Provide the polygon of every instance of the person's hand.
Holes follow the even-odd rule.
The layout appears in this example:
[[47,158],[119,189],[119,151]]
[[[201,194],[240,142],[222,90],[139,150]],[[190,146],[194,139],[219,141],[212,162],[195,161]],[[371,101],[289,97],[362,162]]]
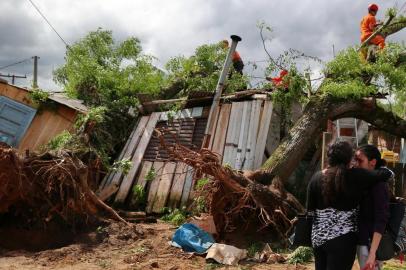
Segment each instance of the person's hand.
[[376,257],[375,253],[370,253],[365,264],[365,267],[362,269],[369,270],[373,270],[375,269]]

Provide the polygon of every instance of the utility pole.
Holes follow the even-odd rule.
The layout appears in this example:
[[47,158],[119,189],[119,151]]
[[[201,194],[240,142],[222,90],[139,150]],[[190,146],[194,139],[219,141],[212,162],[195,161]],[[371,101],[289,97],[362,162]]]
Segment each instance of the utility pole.
[[0,77],[12,78],[12,82],[13,86],[15,83],[15,79],[18,78],[27,78],[26,75],[22,76],[14,75],[15,74],[9,75],[11,74],[5,75],[0,73]]
[[38,88],[37,80],[38,68],[38,61],[39,57],[37,56],[33,56],[32,58],[34,59],[34,63],[33,76],[33,86],[31,87],[35,88],[33,89]]

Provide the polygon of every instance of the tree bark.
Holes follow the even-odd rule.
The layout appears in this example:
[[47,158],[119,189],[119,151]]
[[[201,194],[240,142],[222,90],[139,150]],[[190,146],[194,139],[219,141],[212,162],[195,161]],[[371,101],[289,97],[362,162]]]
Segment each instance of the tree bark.
[[406,121],[395,115],[377,106],[375,98],[367,98],[355,100],[337,99],[330,97],[323,97],[313,96],[308,104],[302,116],[291,130],[288,135],[279,146],[274,153],[264,164],[262,168],[263,172],[257,172],[254,178],[260,178],[262,173],[268,176],[278,176],[285,182],[301,160],[314,139],[320,136],[321,132],[325,127],[328,119],[333,120],[346,117],[354,117],[370,123],[378,128],[400,137],[406,137]]

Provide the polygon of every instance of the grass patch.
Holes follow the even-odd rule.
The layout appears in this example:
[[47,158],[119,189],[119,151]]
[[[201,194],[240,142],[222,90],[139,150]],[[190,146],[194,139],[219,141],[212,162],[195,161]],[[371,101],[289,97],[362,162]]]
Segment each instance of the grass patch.
[[287,262],[290,264],[301,264],[309,262],[313,257],[313,249],[309,247],[304,247],[300,246],[302,247],[298,247],[293,253],[289,255]]
[[185,210],[186,209],[178,209],[176,208],[172,210],[173,209],[170,209],[164,208],[162,212],[164,213],[166,212],[168,213],[161,217],[161,220],[173,224],[171,225],[179,226],[186,222],[187,216],[188,216]]

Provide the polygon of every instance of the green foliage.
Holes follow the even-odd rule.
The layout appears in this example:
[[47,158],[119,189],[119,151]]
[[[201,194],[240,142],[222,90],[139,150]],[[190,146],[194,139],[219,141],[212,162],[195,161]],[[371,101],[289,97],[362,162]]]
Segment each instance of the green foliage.
[[197,181],[195,188],[195,189],[200,191],[204,189],[204,188],[210,181],[210,179],[206,178],[202,178],[198,180]]
[[54,71],[54,80],[65,87],[66,92],[75,97],[85,100],[87,104],[98,106],[107,103],[111,103],[117,105],[132,106],[136,104],[134,94],[139,93],[149,93],[159,91],[163,79],[163,75],[161,71],[155,68],[152,64],[153,57],[141,54],[142,49],[139,40],[133,37],[118,43],[113,39],[112,32],[100,29],[91,32],[82,39],[74,44],[67,50],[65,59],[66,64]]
[[70,132],[65,130],[61,133],[57,135],[49,141],[46,147],[51,150],[56,150],[65,148],[66,145],[72,140],[73,136]]
[[154,180],[156,176],[156,172],[154,167],[151,167],[151,168],[148,172],[145,178],[146,181],[152,181]]
[[57,109],[58,105],[54,100],[49,99],[50,95],[49,92],[42,90],[38,88],[36,88],[31,91],[28,94],[31,100],[33,101],[37,108],[37,111],[40,112],[45,109],[52,110],[53,110]]
[[132,166],[132,163],[130,159],[126,158],[123,159],[118,161],[113,162],[112,169],[113,171],[117,171],[121,170],[123,174],[123,175],[127,175],[130,170]]
[[173,121],[175,117],[182,109],[184,104],[182,103],[176,103],[169,107],[169,108],[167,112],[167,116],[168,120],[169,123],[173,122]]
[[98,107],[93,107],[86,113],[88,114],[81,115],[76,119],[75,125],[77,132],[76,136],[79,138],[82,136],[88,137],[87,142],[83,142],[83,140],[78,139],[88,150],[93,152],[97,154],[102,160],[106,167],[109,163],[109,158],[110,154],[114,151],[114,147],[112,143],[114,134],[111,134],[110,125],[114,126],[110,112],[108,107],[102,106],[96,106]]
[[186,222],[187,217],[188,215],[184,208],[180,209],[176,208],[172,210],[172,209],[163,208],[162,212],[168,212],[168,213],[161,217],[161,220],[168,222],[176,226],[179,226]]
[[393,8],[389,8],[386,10],[385,17],[396,17],[398,12],[398,11],[394,6]]
[[301,246],[302,247],[298,247],[292,254],[290,254],[287,262],[290,264],[296,264],[300,263],[302,264],[310,261],[313,257],[313,249],[309,247],[305,247]]
[[385,261],[382,269],[385,270],[404,270],[404,265],[402,265],[394,260],[389,260],[391,261]]
[[323,88],[323,91],[332,95],[338,98],[359,98],[367,96],[375,92],[376,89],[372,86],[366,86],[360,79],[356,78],[356,79],[340,82],[342,83],[336,82],[330,79],[326,79],[324,82],[325,84]]
[[[182,85],[182,90],[176,96],[185,96],[192,91],[210,91],[214,92],[226,57],[227,51],[221,43],[215,44],[208,44],[199,46],[195,51],[195,54],[189,57],[179,56],[171,58],[165,66],[168,72],[168,84],[172,84],[176,83]],[[234,71],[232,66],[232,76],[228,80],[225,92],[234,92],[241,89],[246,85],[248,81],[246,77],[239,74]]]
[[196,215],[198,215],[202,213],[206,213],[208,209],[207,208],[206,203],[206,199],[204,195],[202,195],[194,197],[193,202],[194,207],[193,209],[193,213]]
[[[135,116],[129,113],[130,108],[135,108],[138,104],[137,93],[147,93],[158,94],[164,82],[164,73],[152,65],[153,57],[142,54],[142,49],[139,40],[133,37],[127,39],[120,42],[115,41],[111,31],[99,29],[89,33],[66,50],[65,64],[54,71],[54,81],[58,84],[63,86],[66,93],[70,96],[84,100],[86,105],[91,108],[96,107],[94,115],[84,117],[78,122],[87,122],[89,118],[96,121],[97,125],[88,136],[90,145],[105,156],[105,160],[112,156],[121,148],[131,131],[132,125],[135,121]],[[98,119],[98,115],[103,117]]]
[[[286,108],[286,113],[285,118],[288,119],[290,112],[291,104],[296,101],[304,103],[308,100],[304,91],[306,88],[308,83],[297,65],[298,60],[305,60],[311,62],[321,63],[321,60],[315,57],[307,55],[302,52],[292,48],[284,51],[276,57],[273,57],[267,49],[265,44],[269,41],[272,41],[273,37],[273,29],[266,22],[262,21],[257,24],[266,54],[267,53],[269,61],[267,62],[267,66],[265,72],[265,77],[274,77],[279,76],[281,70],[288,70],[288,75],[284,77],[282,85],[288,86],[286,91],[284,86],[278,87],[272,92],[272,97],[273,101],[279,104],[284,108]],[[276,87],[271,83],[265,83],[261,86],[266,89],[273,89]]]
[[401,114],[405,112],[404,102],[406,99],[406,64],[399,62],[400,54],[406,50],[405,45],[393,44],[388,44],[385,49],[377,54],[377,58],[375,62],[367,62],[360,58],[359,54],[355,48],[350,48],[339,53],[336,58],[327,64],[324,71],[327,77],[321,87],[321,93],[340,98],[360,98],[379,93],[392,95],[395,99],[395,105]]
[[147,197],[144,189],[140,184],[139,186],[138,184],[133,186],[132,191],[131,203],[131,207],[135,208],[139,208],[145,205],[146,203]]
[[264,246],[263,244],[258,242],[255,242],[251,244],[247,249],[247,253],[248,257],[252,257],[251,258],[255,256],[255,254],[261,251],[262,251],[262,250]]
[[35,102],[39,104],[43,103],[47,101],[49,97],[49,93],[38,88],[36,88],[29,92],[29,95],[31,99]]
[[78,118],[75,124],[77,129],[85,126],[90,123],[94,123],[97,124],[102,123],[105,119],[107,108],[103,106],[98,106],[100,107],[94,107],[89,110],[87,114],[81,115]]
[[285,108],[290,108],[290,107],[294,101],[305,102],[308,96],[304,95],[303,88],[304,90],[306,86],[306,81],[303,75],[297,71],[296,67],[292,67],[289,71],[288,76],[284,76],[284,81],[287,81],[288,91],[284,89],[280,89],[272,92],[272,100]]

